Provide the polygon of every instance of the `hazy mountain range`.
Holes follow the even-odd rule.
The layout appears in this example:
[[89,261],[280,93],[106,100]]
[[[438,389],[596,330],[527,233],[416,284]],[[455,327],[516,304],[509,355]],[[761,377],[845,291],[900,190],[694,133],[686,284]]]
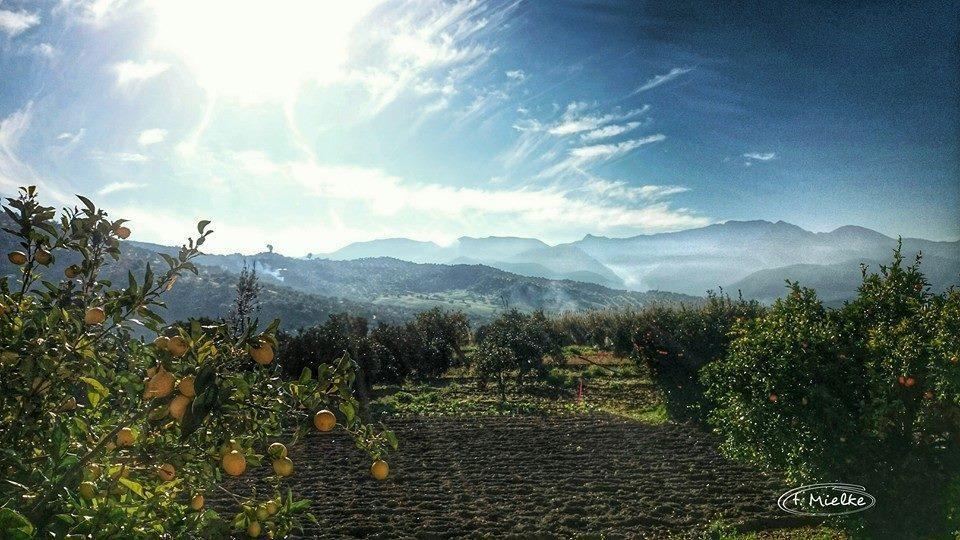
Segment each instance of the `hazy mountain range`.
[[[722,287],[729,293],[769,302],[785,292],[785,278],[816,288],[823,299],[834,305],[853,296],[860,281],[860,262],[873,266],[889,263],[897,240],[865,228],[847,226],[828,233],[813,233],[783,222],[732,222],[673,233],[610,238],[589,235],[580,241],[553,246],[532,238],[462,238],[450,247],[402,238],[352,244],[325,257],[295,258],[275,253],[210,255],[198,257],[199,276],[182,278],[166,297],[168,321],[193,316],[226,316],[234,299],[237,276],[244,265],[255,267],[261,277],[263,318],[281,317],[288,328],[320,323],[330,314],[345,311],[378,320],[401,321],[422,310],[436,306],[466,311],[475,322],[483,322],[505,308],[556,312],[608,308],[637,308],[652,304],[697,304],[705,291]],[[904,254],[910,258],[923,251],[923,269],[936,291],[960,282],[960,243],[903,239]],[[165,268],[157,252],[176,253],[175,247],[129,241],[121,243],[124,256],[107,277],[124,283],[128,269],[140,275],[148,261],[159,269]],[[44,273],[58,280],[69,260],[62,257]],[[4,253],[18,248],[10,235],[0,234],[0,248]],[[4,259],[0,264],[0,275],[16,276],[17,270]]]
[[[853,295],[859,282],[861,262],[873,267],[890,261],[898,240],[863,227],[845,226],[827,233],[815,233],[782,221],[759,221],[733,221],[685,231],[617,238],[589,235],[576,242],[551,246],[537,239],[509,237],[461,238],[450,246],[404,239],[387,239],[351,244],[337,251],[321,256],[334,260],[387,256],[415,262],[446,263],[470,262],[479,263],[523,275],[576,280],[635,291],[656,290],[701,295],[710,289],[742,290],[745,296],[769,302],[784,292],[784,279],[798,280],[824,290],[826,300],[835,303]],[[911,259],[919,250],[924,254],[923,267],[937,290],[957,283],[960,272],[960,242],[940,242],[914,238],[903,238],[903,253]]]

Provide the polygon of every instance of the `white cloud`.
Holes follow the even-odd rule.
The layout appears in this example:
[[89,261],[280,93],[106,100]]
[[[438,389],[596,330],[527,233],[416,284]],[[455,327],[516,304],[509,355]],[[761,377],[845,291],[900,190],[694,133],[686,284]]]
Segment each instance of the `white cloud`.
[[683,189],[671,186],[652,186],[637,188],[619,187],[619,191],[608,187],[607,193],[595,191],[592,200],[577,198],[579,189],[543,188],[486,189],[428,184],[409,184],[380,170],[348,166],[329,166],[311,162],[300,162],[285,167],[291,178],[316,197],[361,201],[377,213],[385,216],[407,211],[436,218],[468,220],[473,216],[487,220],[499,216],[517,220],[537,228],[561,223],[569,227],[612,229],[620,227],[630,227],[648,230],[670,230],[704,225],[710,221],[685,210],[673,210],[665,203],[659,202],[637,206],[604,195],[617,196],[628,192],[633,202],[639,198],[651,200],[679,192]]
[[633,94],[643,92],[654,88],[670,81],[693,70],[693,68],[683,68],[678,67],[671,69],[667,74],[657,75],[648,80],[634,91]]
[[620,126],[611,126],[606,132],[599,129],[608,124],[625,121],[643,114],[650,110],[649,105],[623,112],[617,111],[605,114],[597,114],[588,112],[596,106],[583,102],[572,102],[567,105],[559,119],[551,123],[546,124],[538,120],[526,118],[518,120],[512,127],[518,131],[544,131],[555,136],[565,136],[589,132],[596,132],[583,136],[584,139],[600,139],[623,133],[640,125],[639,123],[628,123],[629,129],[624,129]]
[[524,81],[527,77],[526,73],[522,70],[516,69],[518,70],[509,70],[505,72],[506,77],[509,79],[520,82]]
[[29,49],[32,53],[38,56],[49,59],[53,59],[57,55],[57,51],[51,44],[47,43],[41,43],[33,46]]
[[666,185],[651,185],[631,186],[623,181],[612,181],[590,175],[581,188],[584,191],[607,199],[635,201],[639,200],[656,201],[677,194],[689,191],[689,189],[682,186]]
[[76,133],[64,132],[56,136],[57,144],[51,148],[52,153],[59,158],[63,158],[70,153],[77,147],[78,147],[85,137],[85,129],[81,128]]
[[142,184],[130,182],[113,182],[100,189],[97,193],[102,196],[117,192],[145,187],[145,184]]
[[618,136],[628,132],[632,131],[642,124],[639,122],[629,122],[625,124],[614,124],[595,129],[581,135],[581,139],[584,141],[593,141]]
[[741,155],[749,160],[760,161],[770,161],[776,158],[776,153],[772,152],[749,152]]
[[618,156],[644,145],[665,140],[666,136],[662,134],[658,134],[638,139],[632,139],[616,143],[594,145],[574,148],[569,151],[570,156],[585,161],[590,161],[598,159],[606,159]]
[[122,12],[122,8],[128,4],[128,0],[60,0],[59,4],[54,8],[54,13],[67,15],[71,22],[94,26],[100,26],[114,21]]
[[40,17],[38,13],[31,13],[23,10],[19,11],[0,10],[0,31],[6,33],[9,37],[13,37],[31,28],[40,24]]
[[130,61],[125,61],[112,66],[117,78],[117,85],[121,87],[125,87],[136,84],[157,76],[163,73],[169,69],[169,64],[153,61],[140,62]]
[[[431,99],[423,106],[427,114],[446,108],[451,97],[460,93],[487,95],[491,89],[471,89],[464,82],[486,64],[497,49],[493,42],[515,6],[515,2],[496,8],[477,0],[460,0],[449,3],[431,1],[388,3],[361,24],[353,36],[351,56],[344,69],[344,81],[358,83],[364,89],[369,99],[365,109],[369,116],[374,116],[410,91],[421,97],[440,96],[446,99]],[[514,84],[523,72],[513,69],[508,76]]]
[[122,162],[135,163],[143,163],[148,161],[151,159],[147,156],[142,154],[136,153],[119,152],[110,155],[112,157]]
[[138,138],[138,144],[143,147],[160,143],[164,141],[168,133],[167,130],[155,128],[146,130],[140,132]]
[[625,155],[642,146],[666,140],[666,136],[662,134],[656,134],[645,137],[625,140],[617,143],[601,144],[576,147],[569,150],[566,158],[541,172],[537,178],[548,178],[576,172],[582,172],[583,168],[594,164],[611,160]]

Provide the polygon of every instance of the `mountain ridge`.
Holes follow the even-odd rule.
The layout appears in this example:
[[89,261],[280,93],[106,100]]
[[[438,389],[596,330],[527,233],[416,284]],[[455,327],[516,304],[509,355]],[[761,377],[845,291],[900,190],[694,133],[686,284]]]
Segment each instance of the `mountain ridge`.
[[[509,258],[491,256],[483,251],[485,242],[507,238],[516,244],[524,237],[462,237],[454,246],[468,244],[479,253],[461,253],[442,246],[431,254],[430,262],[450,263],[474,261],[523,275],[561,279],[575,279],[633,291],[659,290],[698,295],[719,287],[729,289],[756,272],[783,269],[799,265],[825,267],[840,261],[858,261],[872,263],[889,259],[899,241],[905,255],[912,257],[919,251],[931,255],[930,264],[944,267],[934,269],[937,276],[949,276],[954,268],[960,270],[960,241],[938,241],[907,237],[897,239],[863,226],[844,225],[827,232],[814,232],[782,220],[730,220],[697,228],[663,233],[652,233],[621,237],[610,237],[588,234],[580,240],[550,245],[533,238],[525,240],[544,244],[539,250],[513,253]],[[377,255],[378,244],[376,240],[364,243],[370,255]],[[334,253],[333,257],[343,257],[348,246]],[[402,253],[392,253],[400,259],[411,260]],[[855,292],[847,286],[844,294],[849,297]],[[834,273],[831,269],[821,268],[826,274]]]

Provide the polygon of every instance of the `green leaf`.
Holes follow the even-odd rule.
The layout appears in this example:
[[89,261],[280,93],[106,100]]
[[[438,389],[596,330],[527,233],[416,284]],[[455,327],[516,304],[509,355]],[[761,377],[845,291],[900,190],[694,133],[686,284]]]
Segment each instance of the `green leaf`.
[[80,379],[91,387],[102,397],[107,397],[110,393],[108,389],[101,383],[96,379],[89,377],[80,377]]
[[212,385],[197,396],[185,413],[182,423],[180,440],[184,441],[198,429],[209,414],[218,399],[219,391],[216,386]]
[[95,212],[96,208],[94,204],[87,198],[81,195],[77,195],[77,196],[86,207],[89,211],[91,214]]
[[354,407],[352,403],[344,401],[340,403],[339,408],[340,410],[345,416],[348,424],[352,422],[355,416],[356,412]]
[[206,391],[207,387],[211,385],[215,380],[215,373],[216,375],[215,366],[211,363],[206,363],[199,371],[195,379],[195,388],[197,393],[200,394]]
[[385,431],[384,434],[391,448],[395,451],[398,447],[398,441],[395,434],[391,431]]
[[133,492],[142,498],[146,498],[145,497],[142,485],[134,481],[121,477],[118,481],[125,486]]
[[204,230],[211,222],[210,220],[200,220],[202,221],[198,222],[197,227],[198,233],[203,234]]
[[34,528],[30,521],[24,516],[13,510],[8,508],[0,508],[0,531],[3,531],[4,538],[17,539],[24,539],[31,538],[34,532]]

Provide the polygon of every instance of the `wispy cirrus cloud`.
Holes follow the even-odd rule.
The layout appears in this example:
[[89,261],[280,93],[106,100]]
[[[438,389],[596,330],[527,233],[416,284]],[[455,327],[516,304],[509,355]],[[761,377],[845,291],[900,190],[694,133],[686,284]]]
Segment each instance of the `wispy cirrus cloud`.
[[73,199],[62,191],[58,187],[41,176],[26,162],[20,157],[20,143],[30,126],[33,118],[34,110],[33,101],[28,103],[0,121],[0,186],[9,193],[15,192],[18,187],[28,185],[37,185],[52,199],[62,203]]
[[[461,0],[445,4],[430,2],[387,4],[355,31],[352,55],[344,70],[344,80],[359,82],[372,100],[367,113],[374,116],[410,91],[425,100],[421,108],[429,114],[447,108],[453,96],[469,91],[467,97],[474,104],[477,97],[466,83],[497,51],[496,37],[519,2],[514,2],[495,7],[477,0]],[[522,82],[526,75],[521,69],[505,72],[512,83]],[[478,95],[491,93],[480,89]]]
[[116,76],[116,80],[117,86],[124,88],[132,86],[162,74],[170,68],[169,64],[150,60],[145,62],[126,61],[118,63],[113,66],[113,70]]
[[39,13],[32,13],[24,10],[16,11],[4,10],[0,9],[0,31],[6,34],[10,37],[14,37],[27,30],[40,24],[41,19]]
[[634,90],[633,94],[644,92],[652,89],[664,84],[692,71],[694,68],[685,68],[677,67],[672,69],[666,74],[657,75],[649,79],[635,90]]
[[654,134],[642,138],[630,139],[614,143],[581,146],[570,149],[567,154],[566,158],[541,172],[537,177],[544,178],[555,177],[579,171],[585,167],[608,161],[623,156],[640,147],[662,141],[666,139],[665,134]]
[[580,135],[582,141],[594,141],[618,136],[632,131],[640,126],[641,122],[629,122],[625,124],[614,124],[595,129]]
[[115,161],[125,163],[145,163],[150,161],[150,157],[143,154],[132,152],[114,152],[110,153],[99,150],[93,150],[90,155],[95,159],[103,161]]
[[773,160],[777,157],[775,152],[749,152],[741,155],[746,159],[754,161],[759,161],[764,162]]
[[612,200],[624,200],[635,201],[639,200],[654,201],[663,199],[670,196],[689,191],[687,187],[672,185],[657,185],[651,184],[647,185],[633,186],[624,181],[617,180],[613,181],[590,175],[579,190]]
[[627,120],[643,114],[649,110],[648,104],[636,109],[632,109],[625,112],[614,112],[600,115],[585,112],[591,110],[592,106],[583,102],[575,102],[568,104],[560,121],[546,128],[547,133],[559,136],[570,135],[595,130],[607,124]]
[[98,195],[104,196],[113,193],[141,188],[147,186],[144,184],[129,182],[115,182],[108,184],[97,191]]

